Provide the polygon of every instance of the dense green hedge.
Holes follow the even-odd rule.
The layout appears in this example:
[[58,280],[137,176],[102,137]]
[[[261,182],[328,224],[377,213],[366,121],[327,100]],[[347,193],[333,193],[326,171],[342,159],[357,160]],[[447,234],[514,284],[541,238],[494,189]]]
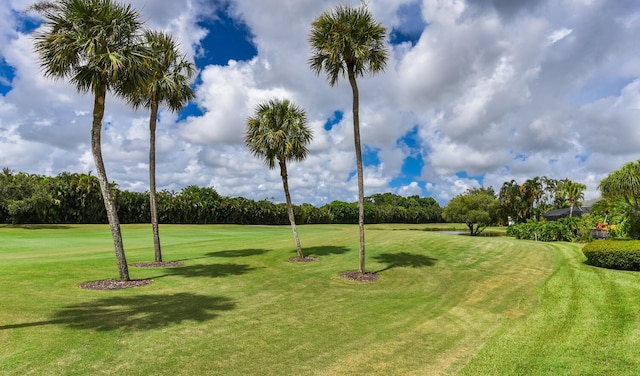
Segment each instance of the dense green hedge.
[[514,237],[517,239],[523,239],[550,242],[553,241],[570,241],[575,239],[577,235],[577,218],[563,218],[557,221],[530,221],[526,223],[511,225],[507,230],[506,235]]
[[[64,223],[108,223],[98,178],[89,174],[70,173],[64,172],[54,177],[12,171],[5,167],[0,172],[0,223],[24,224],[39,223],[45,224]],[[219,224],[240,224],[285,225],[289,223],[286,204],[272,202],[266,199],[257,201],[241,197],[226,197],[219,194],[214,188],[191,185],[183,188],[180,192],[161,190],[157,192],[158,219],[160,223]],[[390,193],[371,195],[365,198],[365,223],[434,223],[442,221],[441,208],[434,198],[414,196],[405,197]],[[358,202],[334,201],[321,207],[305,203],[293,206],[297,224],[351,223],[356,224],[359,220]],[[149,192],[134,192],[118,189],[117,184],[112,183],[120,223],[148,223],[150,218]]]
[[636,240],[600,240],[589,243],[584,246],[582,251],[587,258],[587,263],[591,265],[612,269],[629,270],[640,271],[640,241]]

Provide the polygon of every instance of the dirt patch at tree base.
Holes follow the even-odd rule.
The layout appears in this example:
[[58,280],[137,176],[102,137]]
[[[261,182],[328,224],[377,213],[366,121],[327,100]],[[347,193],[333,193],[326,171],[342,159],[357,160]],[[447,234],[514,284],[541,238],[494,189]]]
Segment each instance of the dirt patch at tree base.
[[141,279],[125,280],[109,279],[107,280],[101,280],[88,282],[80,284],[80,288],[90,290],[117,290],[138,287],[148,285],[154,281],[151,279]]
[[377,273],[367,272],[362,273],[358,271],[347,271],[339,274],[343,278],[352,280],[360,282],[374,282],[378,280],[379,276]]
[[291,262],[311,262],[318,261],[319,259],[318,257],[306,256],[304,257],[293,257],[288,260]]
[[154,268],[175,267],[180,267],[186,265],[182,262],[177,261],[157,262],[153,261],[155,262],[140,262],[138,263],[128,264],[134,267],[147,268]]

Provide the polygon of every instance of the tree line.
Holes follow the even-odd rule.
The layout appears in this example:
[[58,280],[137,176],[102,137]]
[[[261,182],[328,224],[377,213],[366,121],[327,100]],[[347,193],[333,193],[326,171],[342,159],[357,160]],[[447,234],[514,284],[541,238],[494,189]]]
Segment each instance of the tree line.
[[540,220],[543,214],[550,210],[570,207],[570,216],[572,216],[574,207],[580,205],[587,187],[581,183],[575,182],[567,178],[559,180],[543,176],[529,179],[521,184],[514,180],[504,182],[498,193],[491,187],[472,188],[453,198],[444,209],[442,214],[444,219],[450,222],[461,222],[467,225],[472,236],[479,234],[490,225],[502,225],[519,224]]
[[[54,177],[20,172],[16,173],[5,167],[0,173],[0,223],[11,224],[107,224],[108,220],[98,179],[91,174],[63,172]],[[157,191],[158,222],[168,224],[226,224],[281,225],[289,224],[287,205],[283,203],[274,203],[266,199],[257,201],[241,197],[228,197],[220,195],[214,188],[191,185],[178,191],[163,190]],[[365,222],[370,223],[434,223],[442,221],[441,208],[435,199],[416,196],[405,197],[389,193],[383,193],[365,197]],[[334,201],[320,207],[305,203],[293,206],[297,224],[358,224],[358,202]],[[134,192],[120,189],[113,181],[110,185],[114,194],[117,210],[121,223],[150,223],[150,192]]]
[[[506,225],[511,221],[517,223],[540,219],[542,214],[549,210],[581,205],[585,185],[568,179],[558,180],[544,176],[530,179],[519,185],[515,180],[504,183],[498,193],[492,187],[472,188],[455,197],[443,209],[433,197],[409,196],[405,197],[390,193],[379,193],[364,198],[365,223],[435,223],[443,221]],[[0,223],[13,224],[73,224],[108,223],[98,178],[92,174],[63,172],[54,177],[20,172],[16,173],[5,167],[0,173]],[[161,190],[157,192],[158,222],[169,224],[228,224],[283,225],[290,223],[286,204],[240,197],[224,197],[213,188],[190,185],[179,191]],[[319,207],[306,203],[293,206],[297,224],[359,224],[359,210],[357,202],[336,201]],[[114,194],[118,215],[122,223],[150,223],[150,192],[134,192],[120,189],[113,181],[110,186]]]

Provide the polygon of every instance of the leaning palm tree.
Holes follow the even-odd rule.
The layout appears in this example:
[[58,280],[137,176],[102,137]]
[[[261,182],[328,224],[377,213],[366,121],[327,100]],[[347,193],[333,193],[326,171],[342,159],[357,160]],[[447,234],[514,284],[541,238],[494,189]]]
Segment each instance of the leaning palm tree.
[[179,53],[177,44],[171,35],[162,32],[146,31],[145,36],[146,44],[154,57],[151,75],[145,86],[141,86],[130,94],[128,98],[131,104],[135,107],[141,106],[150,109],[149,127],[150,135],[149,162],[150,209],[155,255],[155,262],[163,262],[159,234],[156,187],[156,129],[159,107],[163,104],[167,105],[169,110],[175,112],[180,111],[195,95],[189,83],[195,72],[195,65]]
[[101,131],[107,92],[112,92],[121,96],[144,83],[148,73],[144,68],[151,59],[141,42],[141,23],[139,14],[130,5],[120,4],[110,0],[57,0],[38,2],[30,8],[39,13],[44,19],[44,27],[35,34],[35,49],[45,76],[55,79],[68,79],[80,93],[90,92],[94,98],[92,127],[91,132],[91,147],[114,244],[120,279],[129,281],[129,275],[115,201],[108,180],[102,156],[101,145]]
[[254,116],[249,118],[247,122],[247,127],[244,137],[244,142],[254,156],[261,158],[270,169],[275,169],[276,159],[280,167],[280,174],[282,178],[289,218],[296,244],[298,257],[303,260],[304,256],[302,251],[296,227],[295,219],[289,190],[287,168],[286,164],[287,160],[301,161],[305,159],[308,154],[308,150],[306,146],[312,139],[312,131],[308,128],[306,114],[304,110],[293,104],[288,100],[271,100],[258,105]]
[[359,273],[365,273],[364,201],[363,169],[359,122],[359,93],[356,78],[367,73],[374,74],[384,70],[388,59],[388,53],[385,47],[386,29],[382,24],[374,20],[371,14],[364,5],[356,8],[348,6],[339,6],[332,12],[325,12],[313,21],[309,40],[312,50],[312,56],[309,60],[310,68],[318,75],[325,70],[330,86],[335,86],[340,76],[348,78],[352,90],[353,100],[352,108],[358,185],[359,224],[360,236],[360,256]]

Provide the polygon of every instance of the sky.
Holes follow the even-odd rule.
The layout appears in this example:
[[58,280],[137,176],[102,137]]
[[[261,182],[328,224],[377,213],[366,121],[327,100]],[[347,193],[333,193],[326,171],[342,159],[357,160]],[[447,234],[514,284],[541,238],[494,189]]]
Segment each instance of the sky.
[[[497,192],[504,182],[515,180],[520,184],[537,175],[586,183],[585,199],[598,197],[598,181],[626,163],[640,158],[640,2],[633,0],[370,0],[366,3],[374,18],[387,27],[389,60],[384,73],[358,78],[364,166],[365,195],[388,192],[434,198],[442,205],[471,187],[492,186]],[[184,54],[195,62],[199,72],[193,83],[197,98],[178,114],[161,109],[157,133],[157,188],[179,191],[189,185],[212,187],[225,196],[285,201],[279,170],[269,170],[262,161],[252,156],[241,142],[248,117],[253,115],[257,105],[270,99],[288,99],[305,110],[314,135],[306,161],[288,163],[289,181],[293,202],[323,205],[334,200],[357,201],[351,88],[344,78],[331,88],[324,74],[317,75],[309,69],[309,32],[314,18],[340,4],[361,5],[360,0],[171,0],[131,0],[148,27],[173,33]],[[36,16],[23,13],[34,0],[3,0],[0,10],[0,76],[0,168],[54,176],[62,172],[96,172],[90,148],[92,96],[80,94],[67,82],[44,79],[34,53],[32,33],[42,24]],[[109,181],[116,181],[122,190],[148,191],[148,112],[131,110],[122,100],[108,95],[101,143]]]

